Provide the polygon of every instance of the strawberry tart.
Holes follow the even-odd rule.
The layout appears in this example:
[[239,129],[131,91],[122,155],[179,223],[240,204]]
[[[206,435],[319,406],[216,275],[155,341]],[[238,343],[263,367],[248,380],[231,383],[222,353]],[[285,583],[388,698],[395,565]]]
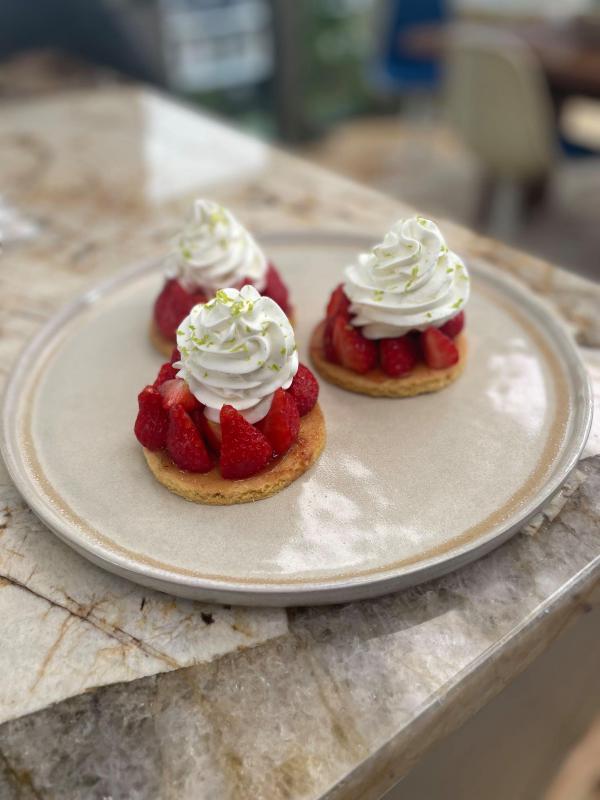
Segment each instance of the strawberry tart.
[[288,289],[274,265],[268,262],[260,247],[251,235],[237,220],[231,212],[213,201],[199,199],[194,202],[191,216],[176,240],[166,263],[165,283],[155,302],[150,331],[151,341],[162,354],[168,356],[175,345],[177,328],[193,307],[212,298],[220,287],[231,286],[238,288],[246,284],[251,284],[264,295],[274,300],[289,317],[291,312]]
[[469,298],[469,276],[463,261],[447,247],[438,226],[431,220],[419,216],[397,221],[382,242],[345,269],[345,282],[334,289],[328,304],[325,318],[313,332],[310,348],[311,358],[318,372],[329,381],[348,390],[373,396],[404,397],[440,390],[456,379],[464,369],[467,349],[464,330],[465,320],[464,308]]
[[139,410],[134,429],[150,469],[158,481],[175,493],[195,502],[222,505],[254,501],[276,493],[300,476],[317,460],[325,445],[325,423],[317,401],[319,386],[311,371],[298,360],[293,330],[285,314],[273,299],[262,295],[251,285],[239,289],[231,288],[218,291],[212,300],[194,306],[177,330],[177,345],[170,362],[163,364],[153,385],[146,386],[138,396]]

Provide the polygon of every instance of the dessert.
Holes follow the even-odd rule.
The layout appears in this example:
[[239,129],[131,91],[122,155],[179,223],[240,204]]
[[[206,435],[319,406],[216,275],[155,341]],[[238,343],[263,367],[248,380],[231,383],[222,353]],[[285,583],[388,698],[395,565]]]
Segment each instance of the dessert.
[[438,226],[422,216],[399,220],[371,252],[360,255],[357,262],[345,268],[345,282],[332,291],[325,318],[316,328],[311,338],[310,351],[312,362],[321,376],[345,389],[373,396],[404,397],[440,390],[456,379],[464,369],[467,353],[464,309],[469,297],[469,276],[463,261],[448,248]]
[[199,199],[194,202],[190,218],[174,242],[173,250],[167,258],[165,283],[155,302],[150,331],[151,341],[163,355],[168,356],[174,347],[178,325],[196,304],[205,302],[213,297],[218,289],[225,286],[239,288],[250,283],[263,295],[272,298],[289,317],[291,312],[288,290],[274,265],[268,262],[257,242],[229,211],[213,201]]
[[305,472],[318,458],[325,444],[325,423],[317,401],[319,386],[311,371],[298,361],[293,329],[285,314],[273,299],[263,296],[251,285],[218,291],[212,300],[193,307],[177,329],[177,345],[170,361],[161,366],[154,384],[145,387],[138,397],[139,409],[134,428],[150,469],[159,482],[175,493],[195,502],[211,504],[230,504],[254,501],[276,493]]

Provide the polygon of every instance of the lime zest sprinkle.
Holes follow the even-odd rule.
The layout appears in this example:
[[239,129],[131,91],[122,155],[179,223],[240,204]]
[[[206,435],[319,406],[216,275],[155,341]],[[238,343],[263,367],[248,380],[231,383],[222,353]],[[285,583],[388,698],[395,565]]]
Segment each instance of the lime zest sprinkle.
[[446,270],[447,275],[448,274],[452,274],[454,272],[454,268],[450,267],[449,266]]
[[280,366],[275,363],[269,365],[269,369],[270,369],[276,372],[280,371]]
[[463,302],[463,298],[460,298],[460,296],[454,304],[452,304],[451,308],[456,309],[458,309]]
[[431,319],[433,315],[432,314],[431,312],[427,312],[426,315],[427,318],[430,319]]
[[380,289],[376,289],[378,290],[374,290],[373,295],[374,299],[376,302],[380,302],[383,300],[384,296],[384,291]]

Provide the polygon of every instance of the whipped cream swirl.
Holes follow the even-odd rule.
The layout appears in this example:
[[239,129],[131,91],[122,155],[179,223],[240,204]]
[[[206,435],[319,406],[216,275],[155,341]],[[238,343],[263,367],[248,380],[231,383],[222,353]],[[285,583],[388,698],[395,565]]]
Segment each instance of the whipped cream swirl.
[[194,202],[191,216],[175,241],[174,249],[169,258],[168,267],[168,276],[178,278],[188,291],[204,290],[212,296],[218,289],[228,286],[240,285],[247,279],[260,291],[264,289],[268,265],[265,255],[250,233],[239,223],[232,213],[215,202],[201,199]]
[[196,398],[205,405],[205,415],[210,420],[218,423],[221,406],[231,404],[251,423],[257,422],[268,414],[275,389],[289,387],[298,369],[298,358],[293,330],[285,314],[271,298],[261,296],[253,286],[247,285],[240,290],[230,288],[218,291],[215,298],[204,304],[196,305],[182,322],[177,332],[177,344],[182,359],[175,364],[179,377],[183,378]]
[[369,339],[400,337],[411,330],[423,330],[431,326],[440,327],[463,308],[469,297],[469,277],[463,261],[446,246],[443,236],[435,223],[422,217],[413,217],[396,222],[380,244],[376,245],[370,253],[360,254],[357,263],[346,268],[344,290],[351,303],[351,312],[355,315],[352,322]]

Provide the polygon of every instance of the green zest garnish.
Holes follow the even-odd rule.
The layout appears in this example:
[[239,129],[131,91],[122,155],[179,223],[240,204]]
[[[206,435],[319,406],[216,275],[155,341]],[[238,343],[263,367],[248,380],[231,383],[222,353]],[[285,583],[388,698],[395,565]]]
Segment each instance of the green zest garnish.
[[461,305],[463,302],[463,298],[458,298],[456,302],[450,307],[453,309],[458,309]]
[[383,299],[384,295],[384,291],[382,290],[374,290],[373,295],[374,300],[377,302],[381,302]]

